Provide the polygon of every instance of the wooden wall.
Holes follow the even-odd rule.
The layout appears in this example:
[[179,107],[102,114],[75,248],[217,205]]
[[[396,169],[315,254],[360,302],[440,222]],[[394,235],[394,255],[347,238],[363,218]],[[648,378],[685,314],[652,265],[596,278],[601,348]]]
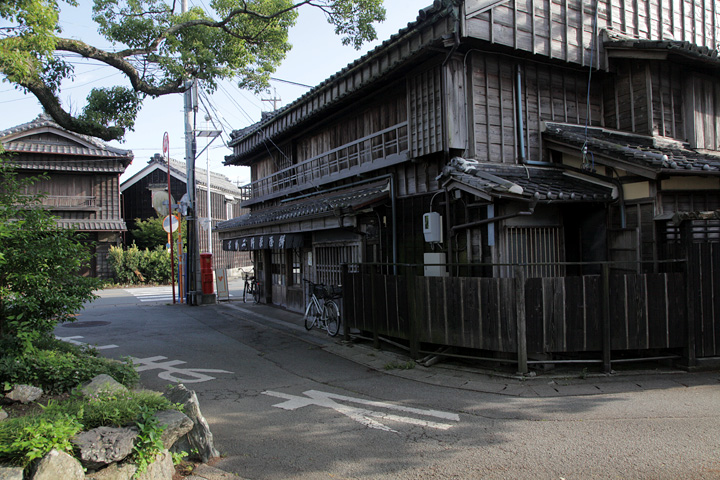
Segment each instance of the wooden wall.
[[720,110],[720,84],[717,78],[696,74],[691,77],[688,81],[686,100],[688,130],[687,137],[691,144],[695,148],[719,151],[720,149]]
[[610,128],[647,135],[661,135],[685,141],[688,137],[686,133],[684,105],[685,75],[682,68],[665,62],[649,61],[637,59],[613,59],[613,75],[605,83],[605,97],[604,101],[605,125]]
[[516,107],[517,66],[520,65],[523,121],[524,125],[523,134],[526,148],[525,156],[528,161],[543,161],[540,133],[542,120],[565,123],[584,124],[589,114],[589,125],[602,125],[602,94],[599,79],[591,82],[589,113],[587,108],[588,88],[588,76],[586,72],[537,63],[520,61],[506,56],[474,52],[471,58],[474,141],[472,154],[478,159],[500,163],[516,163],[519,156]]
[[686,41],[713,49],[720,41],[719,15],[720,6],[716,0],[516,0],[490,2],[483,0],[466,0],[464,5],[463,26],[464,35],[585,66],[592,64],[596,67],[605,68],[604,50],[592,33],[605,29],[641,39]]
[[410,146],[411,156],[415,158],[443,150],[443,126],[442,117],[443,109],[442,82],[441,78],[442,72],[440,65],[436,65],[423,71],[410,75],[407,79]]
[[365,101],[358,102],[331,121],[324,123],[311,131],[303,134],[295,140],[295,156],[293,163],[298,163],[338,147],[365,137],[407,120],[407,105],[405,89],[399,85],[383,93],[379,96]]

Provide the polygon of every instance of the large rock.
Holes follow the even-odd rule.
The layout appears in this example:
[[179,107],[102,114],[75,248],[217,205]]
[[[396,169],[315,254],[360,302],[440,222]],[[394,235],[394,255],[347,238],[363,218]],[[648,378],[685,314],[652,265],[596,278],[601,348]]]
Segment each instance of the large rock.
[[163,428],[161,439],[165,448],[170,449],[176,443],[178,439],[191,431],[194,425],[193,421],[185,414],[177,410],[157,411],[154,416]]
[[64,452],[53,449],[41,459],[30,478],[32,480],[56,480],[60,479],[67,480],[85,480],[85,475],[82,466],[76,459]]
[[132,480],[137,470],[137,466],[132,463],[113,463],[107,467],[92,473],[87,474],[85,478],[87,480]]
[[173,403],[178,403],[184,406],[183,412],[193,421],[194,425],[190,432],[179,439],[172,448],[172,452],[192,452],[197,451],[199,461],[206,462],[212,458],[218,457],[219,453],[214,446],[213,436],[206,420],[202,415],[199,407],[199,403],[195,392],[188,390],[184,385],[180,384],[167,391],[164,395]]
[[41,397],[43,393],[43,390],[37,387],[26,385],[19,384],[14,386],[14,387],[6,396],[7,399],[25,404],[33,402]]
[[[1,409],[0,410],[0,422],[8,417],[8,413],[5,411]],[[2,477],[0,477],[0,480],[2,480]]]
[[140,431],[135,427],[116,428],[110,427],[99,427],[88,431],[80,433],[72,439],[72,443],[76,445],[80,452],[80,459],[83,465],[92,471],[103,467],[109,464],[120,461],[127,457],[132,451],[135,439]]
[[102,394],[126,393],[128,390],[125,386],[118,382],[110,376],[105,374],[100,374],[92,379],[91,381],[81,387],[81,392],[87,397]]
[[10,466],[0,465],[0,480],[23,480],[23,467],[14,467]]
[[169,451],[165,450],[157,456],[155,461],[149,465],[146,471],[136,476],[136,480],[172,480],[175,470],[171,455]]

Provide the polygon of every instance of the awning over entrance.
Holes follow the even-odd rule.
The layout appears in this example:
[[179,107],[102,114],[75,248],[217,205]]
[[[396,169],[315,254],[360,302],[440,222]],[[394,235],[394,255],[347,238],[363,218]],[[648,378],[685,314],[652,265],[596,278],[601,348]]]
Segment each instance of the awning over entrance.
[[246,251],[268,249],[285,249],[298,248],[303,246],[303,235],[296,233],[291,233],[287,234],[276,234],[248,236],[223,240],[223,251]]
[[[263,229],[280,226],[281,231],[292,233],[315,231],[319,229],[342,227],[342,218],[356,215],[362,211],[388,199],[390,191],[389,179],[382,179],[340,189],[333,189],[315,194],[302,196],[296,199],[290,199],[277,205],[255,210],[246,214],[218,224],[214,230],[220,232],[221,238],[237,239],[259,237]],[[274,232],[263,236],[272,235],[279,238]],[[317,220],[323,224],[318,226]],[[266,243],[263,248],[269,248]],[[248,250],[260,248],[256,247]]]
[[617,188],[607,182],[555,168],[520,165],[507,165],[463,159],[456,156],[443,170],[441,185],[449,190],[460,189],[484,199],[503,198],[546,203],[571,202],[608,202],[617,198]]

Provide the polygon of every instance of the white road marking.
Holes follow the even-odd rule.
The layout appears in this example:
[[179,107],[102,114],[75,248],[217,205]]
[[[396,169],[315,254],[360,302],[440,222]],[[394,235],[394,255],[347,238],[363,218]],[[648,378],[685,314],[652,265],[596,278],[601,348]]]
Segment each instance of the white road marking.
[[229,371],[216,369],[203,369],[175,368],[176,365],[186,364],[186,361],[176,360],[171,360],[160,362],[162,360],[167,360],[167,357],[161,356],[155,356],[142,359],[134,357],[130,357],[132,361],[136,364],[136,370],[139,372],[149,370],[160,369],[164,371],[158,373],[158,377],[168,381],[180,383],[199,383],[215,379],[216,378],[205,373],[225,373],[229,374],[234,373]]
[[[151,288],[134,288],[124,289],[124,291],[139,299],[142,302],[153,302],[172,301],[173,295],[172,287],[155,287]],[[176,294],[176,299],[179,299],[179,293],[176,288],[175,296]]]
[[[78,341],[77,339],[81,339],[85,337],[81,336],[60,337],[56,336],[57,339],[63,341],[76,345],[80,346],[84,345],[88,345],[87,343]],[[118,346],[114,344],[108,344],[110,345],[96,346],[92,346],[97,350],[103,350],[107,349],[118,348]]]
[[442,423],[403,416],[339,404],[336,400],[417,415],[434,417],[443,420],[458,422],[460,421],[459,415],[443,411],[419,409],[390,403],[367,400],[335,394],[313,390],[303,392],[306,397],[298,396],[271,391],[263,391],[265,395],[286,399],[286,401],[272,406],[287,410],[295,410],[306,406],[313,405],[330,408],[370,428],[396,433],[398,432],[375,420],[376,418],[443,430],[451,429],[454,424]]

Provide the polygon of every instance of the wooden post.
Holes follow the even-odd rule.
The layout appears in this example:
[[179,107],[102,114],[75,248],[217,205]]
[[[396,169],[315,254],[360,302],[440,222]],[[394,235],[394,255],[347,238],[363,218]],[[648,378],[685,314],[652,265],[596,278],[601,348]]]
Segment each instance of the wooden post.
[[696,366],[696,333],[695,329],[696,315],[696,300],[700,286],[698,281],[699,277],[700,260],[692,241],[692,226],[690,221],[685,220],[681,224],[681,240],[686,260],[685,274],[686,296],[686,335],[684,351],[684,357],[685,367],[691,368]]
[[604,262],[602,266],[601,289],[601,300],[603,347],[602,358],[604,373],[612,373],[611,360],[612,339],[611,334],[610,311],[610,265]]
[[408,274],[405,277],[406,281],[407,299],[407,307],[406,311],[408,316],[408,335],[410,355],[413,360],[420,359],[420,348],[418,324],[418,308],[417,301],[418,297],[417,292],[417,285],[415,271],[413,266],[407,267]]
[[376,349],[380,349],[380,343],[377,324],[377,317],[376,313],[377,309],[377,300],[375,290],[375,283],[373,277],[377,275],[377,273],[371,273],[369,285],[370,291],[370,303],[371,307],[370,310],[372,318],[373,347]]
[[[355,283],[350,281],[349,266],[346,262],[341,265],[341,277],[343,292],[343,297],[342,301],[343,313],[340,318],[344,320],[343,333],[343,339],[346,343],[350,341],[350,327],[347,314],[348,310],[346,301],[350,287]],[[351,305],[354,309],[354,300],[355,296],[353,291]]]
[[525,271],[523,267],[518,265],[514,267],[515,273],[515,293],[516,315],[517,341],[517,361],[518,359],[517,373],[522,374],[528,373],[527,339],[526,326],[525,282]]

